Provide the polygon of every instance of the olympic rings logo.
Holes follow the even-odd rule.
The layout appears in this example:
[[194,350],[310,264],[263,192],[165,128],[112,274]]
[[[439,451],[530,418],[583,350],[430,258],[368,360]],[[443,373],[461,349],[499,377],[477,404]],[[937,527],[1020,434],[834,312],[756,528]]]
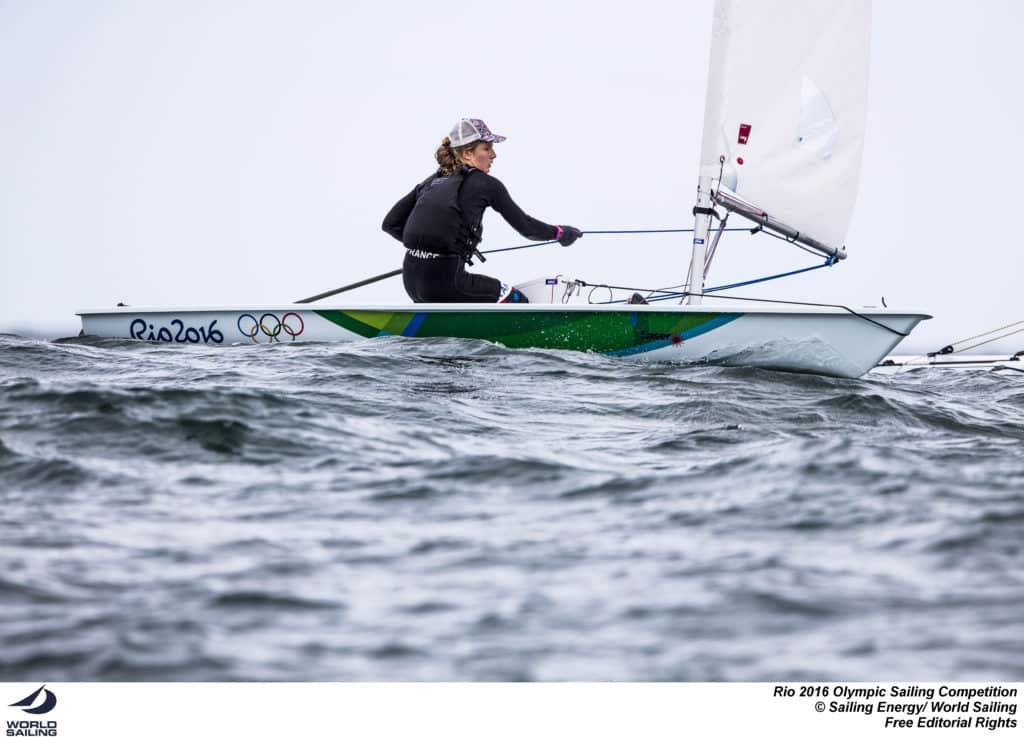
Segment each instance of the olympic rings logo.
[[293,342],[304,330],[304,321],[298,313],[289,312],[278,318],[274,313],[264,313],[258,320],[254,315],[247,313],[240,315],[237,321],[237,325],[241,334],[250,338],[254,344],[261,342],[260,333],[268,337],[267,343],[281,342],[280,336],[282,332],[291,337]]

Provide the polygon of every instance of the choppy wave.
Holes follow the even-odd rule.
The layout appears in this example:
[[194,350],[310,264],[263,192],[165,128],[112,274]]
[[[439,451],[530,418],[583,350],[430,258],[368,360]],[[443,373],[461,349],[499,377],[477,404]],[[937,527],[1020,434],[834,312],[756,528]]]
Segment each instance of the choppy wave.
[[0,678],[23,680],[724,680],[1023,679],[1024,675],[1024,384],[1019,373],[921,371],[848,380],[743,368],[658,365],[560,351],[513,351],[478,341],[384,339],[356,344],[186,348],[97,339],[43,341],[0,335]]

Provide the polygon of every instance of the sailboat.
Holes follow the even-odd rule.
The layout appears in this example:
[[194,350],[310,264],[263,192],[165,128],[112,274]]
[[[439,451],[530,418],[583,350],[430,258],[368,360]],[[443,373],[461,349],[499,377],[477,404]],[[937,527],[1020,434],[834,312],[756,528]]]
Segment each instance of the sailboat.
[[752,221],[755,228],[822,256],[829,265],[846,259],[845,238],[857,193],[866,120],[870,13],[870,0],[788,0],[784,4],[753,0],[716,0],[689,272],[684,289],[655,290],[637,304],[614,298],[592,304],[577,281],[549,275],[519,287],[531,301],[525,304],[281,305],[175,308],[122,307],[80,311],[84,335],[184,344],[215,345],[309,341],[351,341],[383,336],[446,337],[489,340],[508,347],[586,351],[634,359],[690,363],[711,362],[858,378],[876,365],[928,314],[791,301],[726,298],[706,288],[706,279],[730,214]]
[[875,371],[879,373],[900,373],[906,371],[929,369],[983,370],[1001,370],[1024,373],[1024,350],[1019,350],[1011,354],[980,354],[971,352],[981,347],[1005,341],[1013,336],[1024,333],[1024,320],[1020,320],[951,342],[939,349],[915,356],[890,356],[879,364]]

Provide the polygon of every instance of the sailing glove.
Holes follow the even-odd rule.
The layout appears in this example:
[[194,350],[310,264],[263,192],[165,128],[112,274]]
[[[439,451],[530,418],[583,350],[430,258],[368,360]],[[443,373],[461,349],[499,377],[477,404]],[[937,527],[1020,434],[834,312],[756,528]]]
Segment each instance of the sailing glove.
[[557,226],[557,231],[556,240],[564,247],[568,246],[575,242],[578,238],[582,237],[583,233],[581,230],[571,226]]

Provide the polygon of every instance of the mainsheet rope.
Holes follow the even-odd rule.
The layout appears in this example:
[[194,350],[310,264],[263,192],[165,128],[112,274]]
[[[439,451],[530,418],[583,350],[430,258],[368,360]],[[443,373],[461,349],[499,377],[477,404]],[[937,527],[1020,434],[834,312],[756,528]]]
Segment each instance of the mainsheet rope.
[[[403,269],[393,270],[302,299],[296,300],[295,304],[305,304],[380,281],[401,274]],[[583,235],[661,234],[670,233],[695,233],[695,228],[660,228],[658,229],[619,229],[582,231]],[[830,256],[824,264],[743,282],[711,288],[705,292],[745,286],[763,281],[767,281],[797,274],[835,264],[835,258]],[[752,235],[763,232],[808,252],[818,254],[788,238],[783,238],[767,231],[760,225],[749,227],[722,228],[720,232],[747,232]],[[545,241],[476,252],[483,259],[483,255],[551,245],[558,242],[554,240]],[[646,290],[653,293],[661,290]]]
[[[735,283],[706,288],[704,294],[742,287],[808,272],[821,268],[833,266],[838,260],[833,256],[828,256],[823,263],[813,266]],[[695,228],[675,228],[667,229],[591,230],[583,231],[583,234],[646,234],[669,233],[693,233]],[[778,236],[758,226],[746,227],[722,228],[723,232],[747,232],[753,235],[762,232],[813,254],[817,253],[792,240]],[[517,246],[482,251],[483,254],[489,254],[523,249],[553,244],[558,241],[546,241],[537,243],[530,243]],[[680,292],[654,297],[649,301],[656,301],[688,296],[690,292]],[[643,291],[652,294],[664,290],[626,287],[621,287],[628,290]],[[615,289],[604,284],[596,285],[589,285],[581,280],[576,281],[582,285]],[[609,300],[601,304],[615,304],[628,302],[624,300]]]
[[[631,234],[652,234],[675,233],[694,233],[693,227],[683,229],[641,229],[619,230],[592,230],[582,231],[584,235]],[[542,242],[530,243],[517,246],[486,250],[481,252],[485,255],[495,253],[531,248],[554,244],[556,239]],[[743,231],[753,234],[757,229],[745,227],[727,228],[725,232],[736,232]]]

